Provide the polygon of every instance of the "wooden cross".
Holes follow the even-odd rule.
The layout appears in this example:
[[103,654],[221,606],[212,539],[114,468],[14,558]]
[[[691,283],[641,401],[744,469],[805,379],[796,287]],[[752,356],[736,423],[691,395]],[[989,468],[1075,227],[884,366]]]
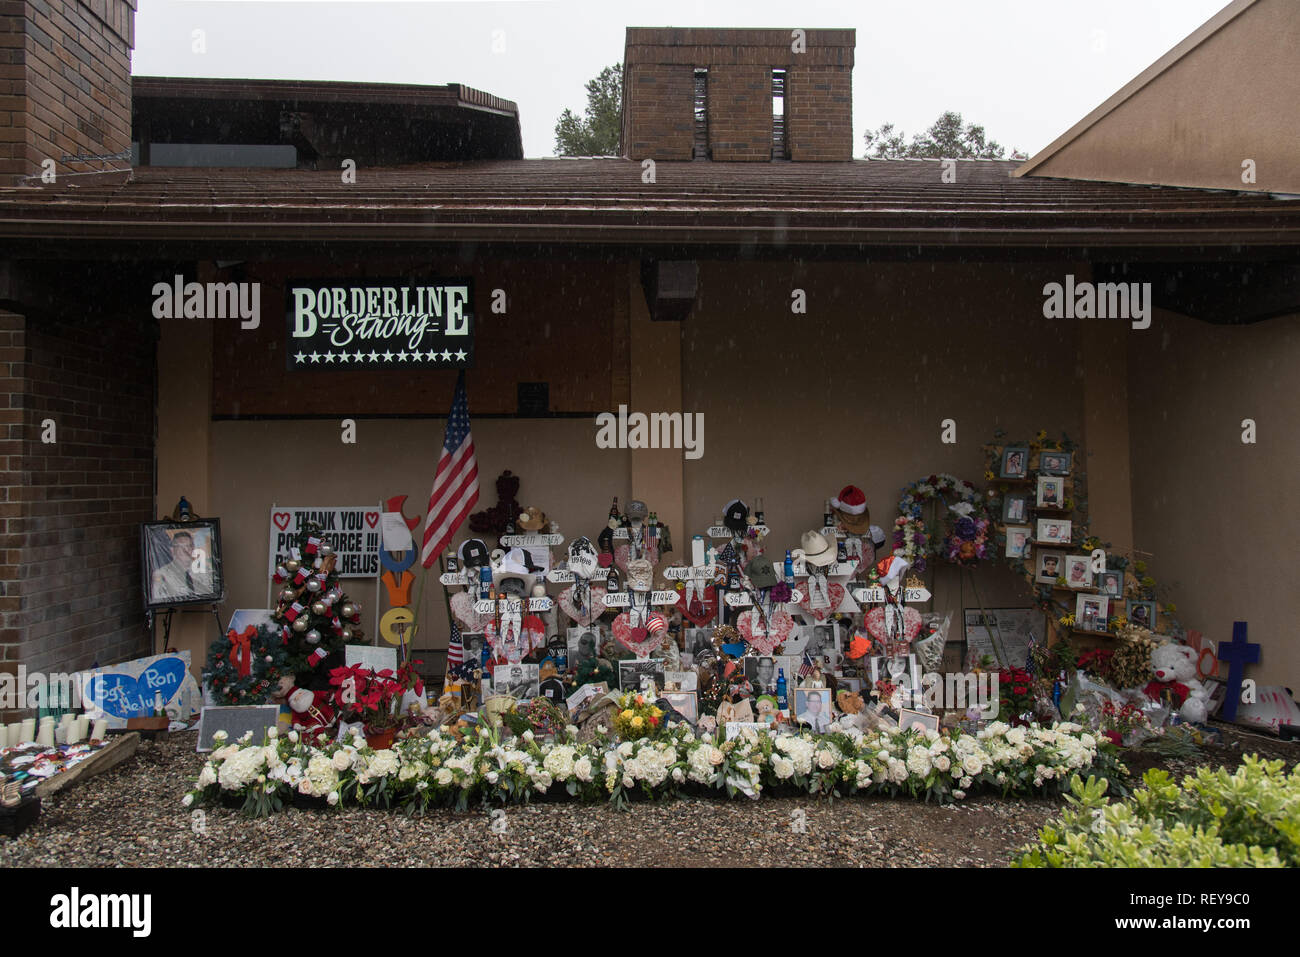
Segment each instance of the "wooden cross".
[[1222,718],[1230,722],[1235,720],[1241,695],[1244,665],[1250,663],[1258,663],[1259,659],[1260,645],[1247,642],[1247,621],[1236,621],[1233,627],[1233,638],[1231,642],[1218,642],[1218,655],[1220,662],[1229,662],[1229,673],[1225,698],[1222,707]]

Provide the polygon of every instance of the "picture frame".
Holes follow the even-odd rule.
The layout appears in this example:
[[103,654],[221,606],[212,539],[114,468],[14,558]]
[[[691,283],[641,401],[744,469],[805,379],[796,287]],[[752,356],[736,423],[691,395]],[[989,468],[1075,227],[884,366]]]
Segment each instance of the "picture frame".
[[1040,453],[1039,462],[1039,475],[1060,476],[1067,476],[1071,471],[1073,452],[1054,450],[1044,450]]
[[693,670],[676,671],[672,670],[665,670],[664,691],[698,692],[698,674]]
[[1068,587],[1075,590],[1094,589],[1094,576],[1091,570],[1091,558],[1087,555],[1066,555],[1064,563],[1064,573]]
[[1097,584],[1101,593],[1113,599],[1123,598],[1124,574],[1123,569],[1115,569],[1107,568],[1101,575]]
[[[816,732],[825,732],[833,719],[831,688],[795,687],[793,702],[793,716],[796,722],[809,725]],[[817,703],[817,709],[812,708],[813,703]]]
[[1037,555],[1035,581],[1041,584],[1055,584],[1058,578],[1062,576],[1064,571],[1064,553],[1057,551],[1039,551]]
[[657,688],[662,688],[664,683],[665,664],[663,659],[626,659],[618,661],[619,687],[621,691],[641,691],[641,678],[648,677],[654,678]]
[[904,732],[914,727],[919,727],[924,731],[932,730],[937,733],[940,729],[940,717],[936,714],[922,712],[902,707],[899,712],[898,727],[900,732]]
[[1022,479],[1028,476],[1029,450],[1027,446],[1008,446],[1003,451],[1000,464],[999,478]]
[[1063,509],[1065,498],[1065,479],[1061,476],[1051,476],[1039,475],[1037,483],[1036,507],[1043,509]]
[[1028,519],[1029,499],[1029,494],[1022,492],[1013,492],[1006,495],[1003,502],[1002,520],[1004,524],[1022,523]]
[[862,694],[864,690],[864,679],[860,677],[840,677],[837,682],[839,690],[846,690],[852,693]]
[[1076,601],[1075,628],[1079,631],[1097,633],[1104,633],[1108,630],[1109,608],[1109,599],[1106,595],[1094,594],[1078,594]]
[[665,692],[662,697],[689,722],[694,725],[698,720],[698,702],[697,693],[692,692]]
[[712,652],[712,628],[686,627],[683,631],[683,653],[691,655],[693,663],[701,660],[701,652],[706,650]]
[[1006,531],[1005,557],[1012,558],[1022,558],[1026,557],[1032,544],[1031,537],[1033,530],[1029,525],[1008,525]]
[[[921,671],[916,654],[908,654],[907,659],[907,666],[900,676],[898,683],[899,689],[904,692],[904,700],[907,701],[907,696],[921,691]],[[888,658],[884,656],[870,657],[870,689],[874,689],[879,681],[891,677],[887,664]]]
[[571,626],[566,629],[566,649],[567,663],[570,668],[575,669],[585,660],[597,658],[603,639],[602,630],[599,624],[594,624],[590,626]]
[[1154,630],[1156,626],[1157,614],[1157,606],[1154,600],[1125,599],[1125,617],[1130,624],[1149,629]]
[[187,522],[166,520],[142,523],[140,532],[144,602],[148,610],[200,603],[220,603],[225,597],[219,518],[211,518]]
[[754,697],[767,694],[775,696],[777,681],[782,671],[784,671],[787,689],[795,684],[795,669],[799,660],[791,656],[748,656],[742,659],[745,677],[750,682]]
[[808,638],[802,648],[802,653],[810,656],[822,666],[823,671],[833,670],[840,660],[841,650],[840,630],[836,622],[826,621],[802,626]]
[[539,665],[535,663],[522,663],[497,665],[493,669],[493,693],[508,695],[519,700],[539,697]]
[[463,632],[461,636],[462,642],[464,661],[477,661],[481,664],[483,660],[482,656],[486,643],[485,633],[481,632]]
[[1072,522],[1058,519],[1043,519],[1038,519],[1034,542],[1040,544],[1071,544],[1072,532]]

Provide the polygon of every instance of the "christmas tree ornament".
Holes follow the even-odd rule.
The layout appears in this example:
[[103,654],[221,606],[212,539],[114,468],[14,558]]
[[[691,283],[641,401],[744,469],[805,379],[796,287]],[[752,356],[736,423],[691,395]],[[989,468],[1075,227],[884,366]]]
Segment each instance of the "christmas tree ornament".
[[310,623],[309,619],[303,616],[299,616],[293,621],[292,628],[295,632],[302,633],[310,629]]
[[314,645],[319,643],[321,639],[321,634],[318,630],[314,628],[306,632],[305,636],[304,636],[307,642]]
[[321,544],[319,551],[319,555],[323,558],[327,557],[333,554],[334,551],[332,546],[328,544]]
[[340,609],[340,614],[343,618],[350,619],[356,616],[357,612],[357,606],[351,602],[347,602],[342,605]]
[[284,564],[285,569],[290,573],[294,573],[298,571],[301,566],[301,562],[296,559],[289,559]]
[[345,626],[341,630],[340,634],[345,642],[351,642],[353,635],[353,633],[351,628]]
[[312,603],[311,608],[312,614],[318,616],[324,616],[328,607],[324,601],[318,600]]
[[284,588],[281,592],[279,597],[281,602],[290,602],[294,600],[296,596],[296,591],[290,588]]
[[322,587],[321,583],[318,579],[313,577],[307,580],[306,587],[308,591],[314,594],[320,592]]

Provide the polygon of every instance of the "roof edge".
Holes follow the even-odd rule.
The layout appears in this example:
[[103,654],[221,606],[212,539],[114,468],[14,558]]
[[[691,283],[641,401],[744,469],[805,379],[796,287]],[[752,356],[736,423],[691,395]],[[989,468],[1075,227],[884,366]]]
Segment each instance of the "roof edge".
[[1233,0],[1066,131],[1012,172],[1011,176],[1020,177],[1028,175],[1134,96],[1159,76],[1259,1],[1255,0]]

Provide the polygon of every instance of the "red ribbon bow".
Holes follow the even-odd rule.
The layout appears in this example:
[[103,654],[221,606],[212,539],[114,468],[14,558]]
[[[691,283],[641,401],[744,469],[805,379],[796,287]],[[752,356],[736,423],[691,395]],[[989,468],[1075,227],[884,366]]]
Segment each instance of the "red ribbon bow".
[[250,625],[241,634],[236,634],[232,629],[227,633],[232,645],[229,658],[241,677],[248,677],[251,671],[251,640],[257,634],[255,626]]

